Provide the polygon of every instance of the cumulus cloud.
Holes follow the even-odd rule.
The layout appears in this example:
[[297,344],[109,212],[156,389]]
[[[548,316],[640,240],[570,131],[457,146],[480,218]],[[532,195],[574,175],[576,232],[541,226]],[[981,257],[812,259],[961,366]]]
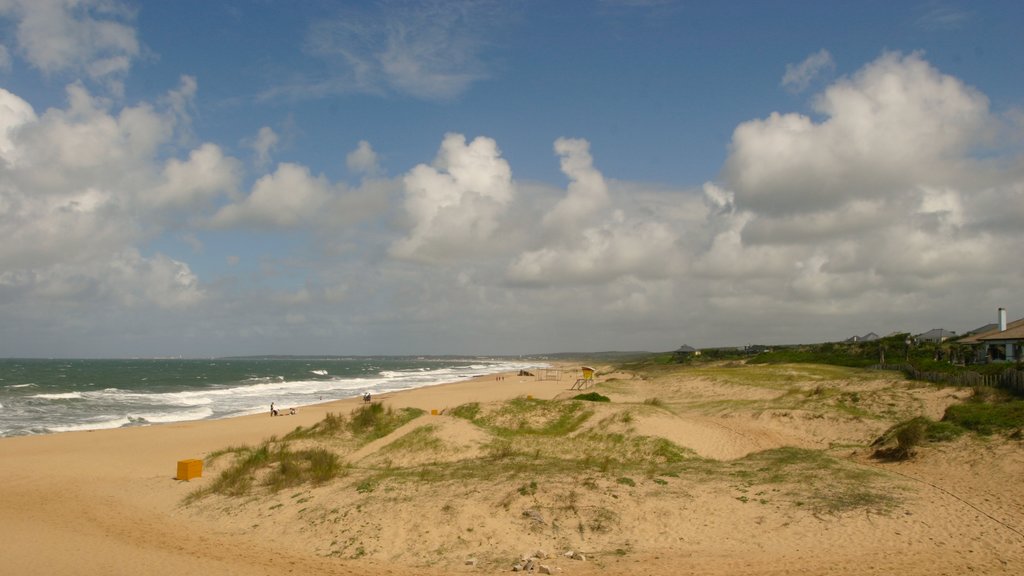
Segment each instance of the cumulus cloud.
[[279,141],[279,138],[275,131],[269,127],[264,126],[260,128],[256,137],[250,144],[255,154],[255,165],[258,169],[262,170],[268,167],[271,161],[271,153],[276,147]]
[[141,51],[134,27],[129,24],[134,15],[127,5],[117,0],[5,0],[0,3],[0,15],[14,20],[17,24],[15,37],[19,53],[34,67],[49,75],[66,72],[91,79],[104,85],[114,93],[120,95],[123,89],[122,80]]
[[315,221],[315,217],[331,198],[331,184],[323,175],[313,176],[307,167],[292,163],[281,163],[274,173],[263,176],[254,185],[250,195],[241,202],[224,206],[212,218],[211,225],[220,228],[245,226],[273,228],[290,228]]
[[407,236],[394,243],[391,249],[392,256],[407,259],[434,261],[458,258],[490,249],[500,222],[500,217],[515,195],[510,166],[502,157],[495,141],[485,137],[478,137],[468,144],[461,134],[447,134],[431,167],[421,163],[404,176],[405,208],[411,228]]
[[362,139],[358,144],[356,149],[349,153],[346,157],[346,165],[352,172],[369,176],[374,176],[380,173],[380,168],[377,155],[370,144],[366,141]]
[[609,203],[607,186],[602,174],[594,168],[592,158],[589,151],[589,141],[578,139],[559,138],[554,145],[555,152],[560,156],[562,172],[571,179],[566,197],[557,204],[544,220],[545,225],[556,228],[565,227],[591,218]]
[[666,278],[680,270],[686,258],[678,245],[680,234],[672,217],[677,215],[645,202],[643,191],[625,186],[614,199],[604,175],[595,166],[586,140],[561,138],[556,140],[554,148],[560,159],[562,172],[571,180],[566,193],[542,220],[547,233],[538,237],[542,246],[523,250],[507,268],[506,275],[512,283],[529,285],[588,284],[594,285],[629,277],[651,279]]
[[933,184],[949,178],[969,160],[969,153],[990,136],[992,125],[986,97],[955,78],[940,73],[918,54],[902,55],[889,52],[854,75],[830,86],[815,102],[815,110],[828,118],[820,123],[798,113],[772,113],[767,119],[744,122],[735,129],[725,170],[726,180],[736,194],[738,204],[749,209],[773,214],[802,213],[835,208],[851,200],[899,194],[919,184]]
[[206,143],[188,153],[188,159],[183,161],[176,158],[168,159],[163,169],[162,182],[147,200],[153,203],[155,208],[184,208],[207,204],[218,196],[231,195],[237,190],[241,177],[241,167],[238,161],[224,155],[219,147],[210,143]]
[[[1024,240],[1019,225],[1011,231],[1007,221],[1020,216],[1024,173],[1012,159],[1013,149],[994,154],[993,137],[997,121],[984,94],[931,66],[920,54],[886,53],[851,76],[836,81],[814,100],[814,109],[825,117],[820,122],[796,113],[773,113],[764,119],[745,122],[736,128],[723,174],[726,182],[704,186],[711,212],[709,248],[697,255],[690,271],[707,279],[716,295],[712,301],[739,314],[763,314],[765,309],[800,311],[803,315],[839,316],[913,310],[945,298],[975,301],[978,291],[991,292],[1019,273],[1001,266],[998,255],[1013,251],[1012,245]],[[874,314],[876,323],[893,321]]]
[[782,86],[793,92],[801,92],[807,89],[811,82],[822,73],[834,70],[835,64],[831,55],[826,49],[822,49],[812,54],[798,64],[787,64],[785,73],[781,82]]
[[187,307],[203,300],[203,291],[188,264],[160,254],[142,255],[136,246],[164,229],[163,208],[184,209],[192,205],[209,203],[216,195],[229,193],[237,183],[236,161],[224,156],[216,145],[202,145],[188,153],[187,159],[159,159],[161,151],[172,145],[180,117],[169,106],[144,103],[118,109],[107,99],[94,96],[78,82],[67,87],[67,107],[47,109],[38,115],[27,102],[8,91],[0,91],[0,233],[7,241],[0,243],[0,266],[3,270],[1,304],[8,304],[22,297],[25,305],[46,308],[46,302],[128,306]]

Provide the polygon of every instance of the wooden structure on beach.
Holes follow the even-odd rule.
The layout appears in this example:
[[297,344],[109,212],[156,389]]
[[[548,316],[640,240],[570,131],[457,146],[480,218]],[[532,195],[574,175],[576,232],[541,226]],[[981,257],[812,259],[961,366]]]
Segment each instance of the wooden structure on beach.
[[595,371],[593,367],[583,366],[581,369],[581,377],[577,379],[570,389],[571,390],[581,390],[588,388],[594,384],[595,380],[594,381]]

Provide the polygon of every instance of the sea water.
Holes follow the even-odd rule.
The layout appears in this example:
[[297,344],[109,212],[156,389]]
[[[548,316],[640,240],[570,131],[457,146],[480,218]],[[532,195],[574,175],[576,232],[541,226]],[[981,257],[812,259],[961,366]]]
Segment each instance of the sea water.
[[366,391],[372,395],[465,380],[478,376],[545,366],[543,362],[512,359],[432,357],[263,357],[259,358],[98,360],[0,359],[0,437],[123,427],[182,421],[223,418],[269,411],[271,402],[283,409],[360,396]]

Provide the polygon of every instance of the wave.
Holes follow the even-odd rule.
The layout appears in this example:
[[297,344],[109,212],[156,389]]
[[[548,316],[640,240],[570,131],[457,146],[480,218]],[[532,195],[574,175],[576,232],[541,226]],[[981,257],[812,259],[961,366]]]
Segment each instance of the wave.
[[155,413],[143,414],[128,417],[136,423],[140,424],[151,423],[165,423],[205,419],[213,415],[213,410],[209,408],[202,408],[204,409],[164,413]]
[[29,397],[32,398],[52,400],[73,399],[83,399],[84,397],[80,392],[71,392],[67,393],[37,394]]
[[236,380],[217,383],[191,383],[191,378],[169,389],[166,382],[151,385],[144,383],[149,374],[139,374],[138,385],[82,389],[78,390],[58,389],[13,392],[11,397],[3,396],[2,436],[116,428],[128,426],[143,426],[182,421],[223,418],[265,412],[272,401],[281,406],[302,406],[356,397],[367,391],[375,395],[466,380],[483,375],[538,367],[536,363],[481,360],[464,360],[449,364],[392,366],[383,363],[372,365],[359,363],[360,375],[340,375],[341,370],[327,370],[309,365],[289,376],[252,372]]
[[127,416],[117,417],[105,416],[103,420],[97,419],[82,423],[56,426],[48,426],[44,429],[49,432],[67,432],[93,430],[110,429],[131,425],[132,421]]
[[109,415],[103,415],[81,423],[55,426],[46,426],[45,430],[49,432],[66,432],[111,429],[132,426],[188,421],[205,419],[213,415],[213,411],[208,408],[199,410],[159,413],[149,413],[134,415],[115,416]]

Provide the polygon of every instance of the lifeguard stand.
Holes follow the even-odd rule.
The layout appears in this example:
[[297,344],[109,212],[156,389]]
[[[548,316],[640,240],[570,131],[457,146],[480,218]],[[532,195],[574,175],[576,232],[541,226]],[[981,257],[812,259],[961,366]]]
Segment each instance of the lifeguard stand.
[[595,369],[584,365],[581,369],[581,377],[576,380],[576,381],[570,389],[575,389],[582,390],[591,386],[594,384]]

